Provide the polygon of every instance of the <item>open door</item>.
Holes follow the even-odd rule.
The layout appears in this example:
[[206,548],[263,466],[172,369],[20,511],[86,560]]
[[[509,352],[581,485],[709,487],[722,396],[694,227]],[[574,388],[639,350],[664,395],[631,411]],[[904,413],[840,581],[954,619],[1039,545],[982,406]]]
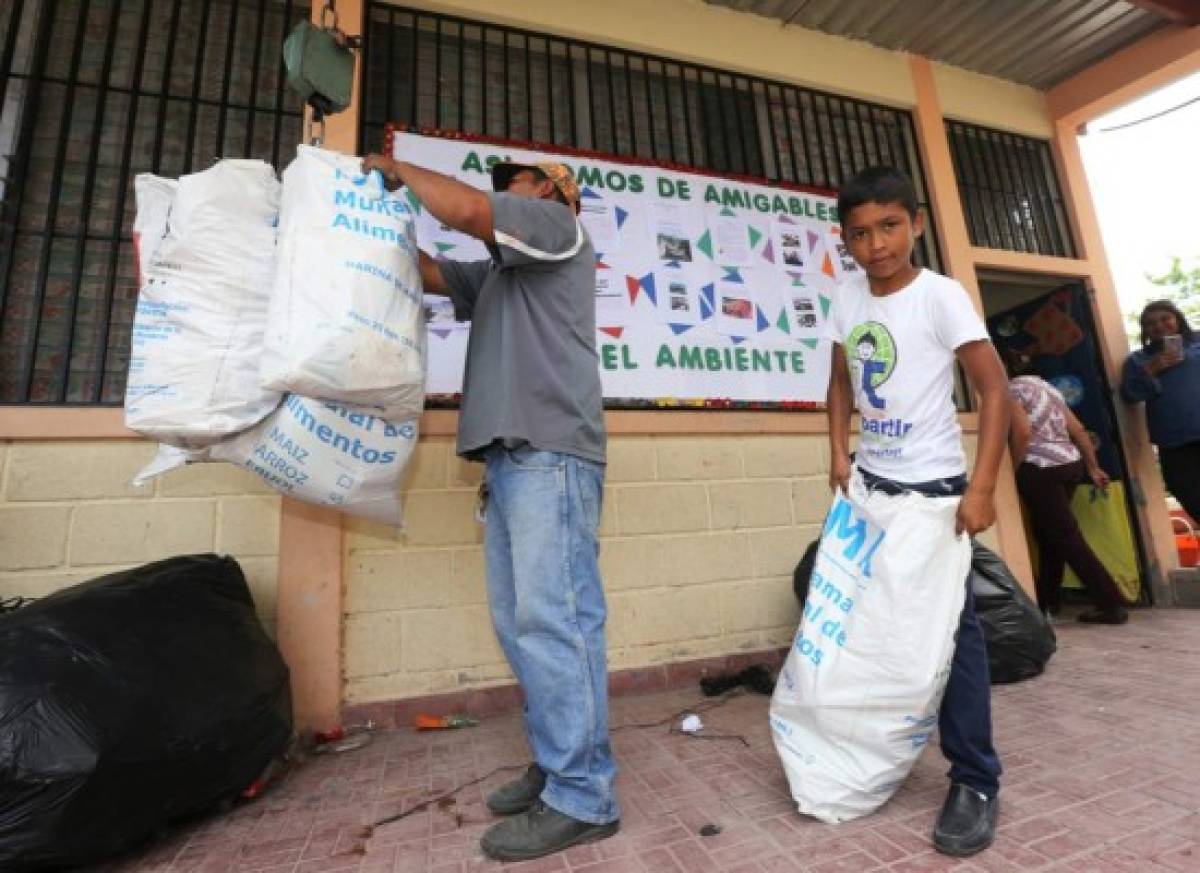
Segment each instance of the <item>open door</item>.
[[[1095,328],[1083,283],[1047,285],[1049,280],[1033,277],[981,278],[980,284],[989,332],[999,351],[1011,347],[1032,356],[1034,373],[1056,386],[1093,439],[1100,464],[1113,479],[1104,493],[1089,485],[1078,488],[1071,506],[1086,541],[1131,601],[1149,602],[1149,588],[1142,585],[1144,556],[1130,501],[1129,477],[1113,406],[1112,395],[1095,340]],[[1081,583],[1068,568],[1063,584],[1069,588],[1081,588]],[[1036,561],[1036,543],[1030,538],[1031,557]]]

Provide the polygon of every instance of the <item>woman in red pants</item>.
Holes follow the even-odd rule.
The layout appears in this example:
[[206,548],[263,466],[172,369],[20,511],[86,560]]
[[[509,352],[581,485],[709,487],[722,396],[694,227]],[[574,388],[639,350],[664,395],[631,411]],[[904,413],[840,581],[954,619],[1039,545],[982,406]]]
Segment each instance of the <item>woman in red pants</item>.
[[1098,462],[1092,441],[1057,389],[1036,375],[1016,375],[1027,371],[1030,358],[1016,351],[1006,357],[1011,377],[1009,387],[1012,410],[1010,444],[1019,491],[1029,513],[1040,559],[1036,582],[1038,600],[1044,612],[1055,616],[1060,609],[1062,576],[1068,565],[1082,582],[1097,607],[1078,615],[1079,621],[1104,624],[1122,624],[1128,620],[1125,599],[1115,581],[1086,542],[1069,506],[1076,487],[1088,480],[1103,491],[1110,479]]

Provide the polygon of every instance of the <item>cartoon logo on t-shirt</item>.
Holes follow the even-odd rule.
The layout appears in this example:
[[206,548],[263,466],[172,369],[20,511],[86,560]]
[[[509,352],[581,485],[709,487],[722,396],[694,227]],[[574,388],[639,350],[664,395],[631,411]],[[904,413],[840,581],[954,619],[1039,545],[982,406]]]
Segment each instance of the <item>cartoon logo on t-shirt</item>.
[[846,351],[853,381],[865,400],[873,409],[882,410],[886,408],[886,400],[878,395],[876,389],[888,380],[894,371],[897,360],[897,352],[893,338],[887,328],[879,322],[864,322],[851,330],[846,342]]

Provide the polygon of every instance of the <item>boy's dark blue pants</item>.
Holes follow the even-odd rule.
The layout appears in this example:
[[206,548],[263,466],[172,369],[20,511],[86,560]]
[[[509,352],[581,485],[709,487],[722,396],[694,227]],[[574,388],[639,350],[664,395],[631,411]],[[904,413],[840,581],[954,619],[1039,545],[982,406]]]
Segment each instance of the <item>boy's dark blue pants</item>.
[[[993,746],[990,703],[990,680],[985,640],[975,613],[973,592],[968,579],[964,606],[960,619],[950,673],[939,714],[939,732],[942,752],[951,764],[949,776],[952,782],[963,784],[990,797],[997,796],[1002,768]],[[867,488],[895,495],[913,491],[928,496],[959,496],[965,491],[967,480],[965,476],[919,483],[900,483],[880,477],[859,468]]]

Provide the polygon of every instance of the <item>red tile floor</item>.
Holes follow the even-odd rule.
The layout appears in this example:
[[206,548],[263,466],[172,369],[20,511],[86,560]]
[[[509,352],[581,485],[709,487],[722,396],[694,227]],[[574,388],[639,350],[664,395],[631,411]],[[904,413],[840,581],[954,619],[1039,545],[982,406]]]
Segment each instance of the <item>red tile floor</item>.
[[[875,815],[836,827],[800,817],[790,802],[766,724],[767,698],[745,694],[703,714],[707,732],[744,735],[749,747],[734,739],[699,739],[657,728],[620,727],[658,721],[702,699],[697,689],[616,698],[612,714],[624,822],[619,836],[537,861],[507,866],[514,871],[620,871],[662,873],[811,871],[818,873],[1045,870],[1082,871],[1200,871],[1200,611],[1138,611],[1126,627],[1060,626],[1060,649],[1042,678],[994,690],[996,740],[1006,766],[998,841],[989,851],[961,863],[934,854],[928,836],[945,791],[944,762],[932,744],[894,799]],[[472,729],[419,735],[408,729],[380,733],[367,748],[337,756],[316,757],[261,800],[175,832],[141,853],[99,869],[107,871],[260,871],[274,873],[438,871],[452,873],[500,868],[480,855],[477,838],[493,819],[482,804],[483,794],[511,774],[497,774],[462,790],[456,797],[365,835],[364,826],[483,775],[500,764],[524,765],[526,754],[517,717],[505,714]],[[722,828],[716,837],[698,834],[706,823]]]

